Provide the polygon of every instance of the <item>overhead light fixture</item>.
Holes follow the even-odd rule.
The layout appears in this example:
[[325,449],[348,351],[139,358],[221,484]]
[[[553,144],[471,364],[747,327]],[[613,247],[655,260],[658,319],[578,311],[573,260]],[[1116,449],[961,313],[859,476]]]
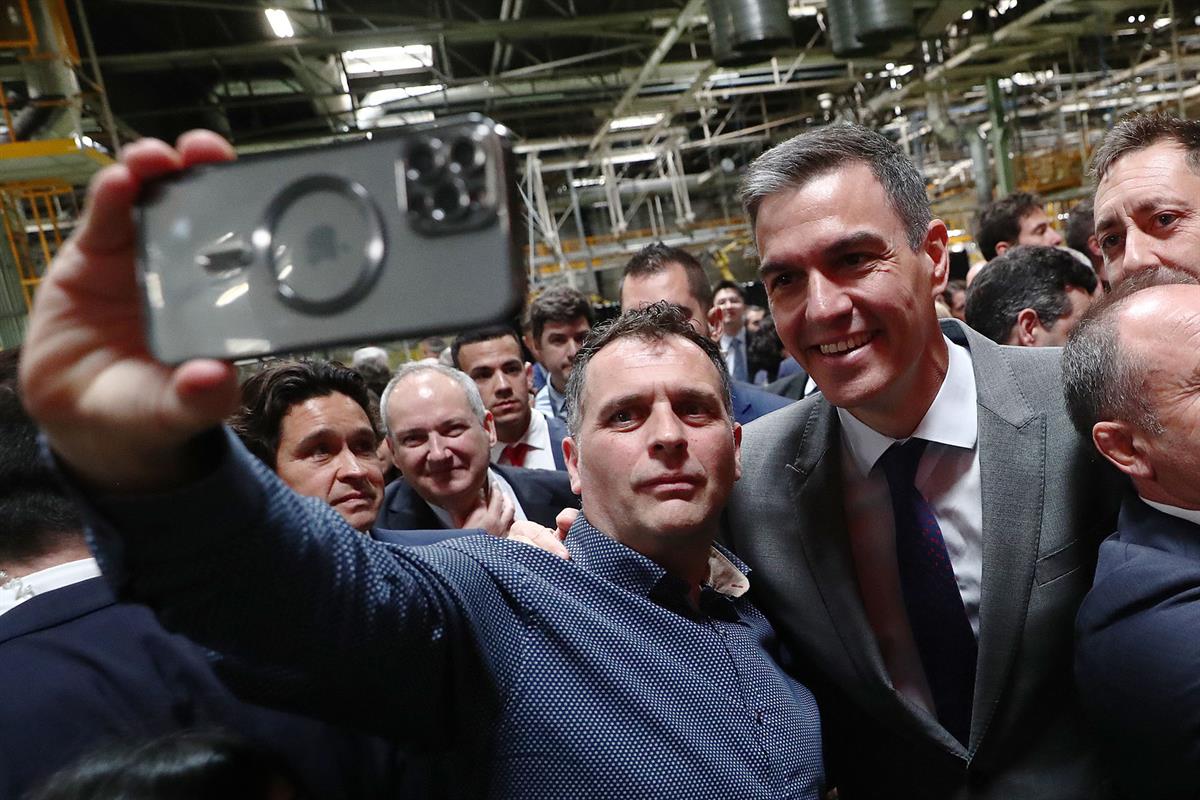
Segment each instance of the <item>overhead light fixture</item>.
[[446,88],[444,84],[432,84],[428,85],[408,86],[398,86],[366,92],[360,104],[366,107],[379,106],[396,101],[413,98],[441,91]]
[[605,178],[601,176],[599,177],[594,177],[576,178],[572,180],[572,185],[576,188],[582,188],[594,186],[600,186],[605,184]]
[[271,28],[275,36],[279,38],[290,38],[295,36],[295,32],[289,17],[285,10],[277,8],[267,8],[264,13]]
[[632,150],[630,151],[618,151],[605,158],[604,162],[615,165],[655,160],[658,156],[658,152],[651,150]]
[[658,124],[663,118],[664,114],[660,113],[627,116],[614,119],[608,128],[613,131],[633,129],[648,127]]
[[343,52],[342,57],[346,72],[351,75],[381,73],[430,68],[433,63],[432,45],[416,44],[352,50]]

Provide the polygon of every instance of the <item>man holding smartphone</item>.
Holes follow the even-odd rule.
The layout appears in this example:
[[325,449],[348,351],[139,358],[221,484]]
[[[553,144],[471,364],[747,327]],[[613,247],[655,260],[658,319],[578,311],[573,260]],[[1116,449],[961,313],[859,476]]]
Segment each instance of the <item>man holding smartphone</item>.
[[[489,537],[469,537],[427,548],[385,548],[353,533],[331,508],[302,501],[217,425],[237,400],[234,370],[222,361],[194,360],[172,369],[154,362],[145,349],[133,272],[134,233],[128,211],[143,182],[189,165],[231,158],[228,146],[213,134],[191,133],[174,150],[160,142],[139,140],[93,182],[86,215],[45,279],[33,312],[22,376],[30,411],[40,420],[58,463],[82,501],[102,567],[124,595],[150,604],[218,652],[236,654],[238,685],[256,695],[458,755],[463,794],[502,797],[818,797],[823,780],[819,722],[811,694],[774,664],[771,628],[746,599],[747,579],[740,562],[712,544],[720,511],[740,471],[740,428],[731,420],[728,379],[718,349],[665,304],[624,317],[580,353],[570,385],[569,473],[585,504],[566,542],[572,561]],[[164,515],[181,519],[179,527],[163,527]]]

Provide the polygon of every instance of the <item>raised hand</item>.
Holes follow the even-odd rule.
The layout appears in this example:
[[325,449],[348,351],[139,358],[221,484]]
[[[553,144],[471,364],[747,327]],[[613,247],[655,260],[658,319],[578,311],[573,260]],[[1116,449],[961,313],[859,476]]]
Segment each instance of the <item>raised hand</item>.
[[232,365],[212,360],[194,360],[173,368],[156,362],[147,350],[134,268],[136,234],[131,208],[145,182],[195,164],[233,159],[232,147],[213,132],[195,131],[182,135],[174,148],[158,140],[144,139],[124,147],[118,163],[99,172],[91,182],[83,216],[73,235],[63,244],[38,289],[22,354],[21,376],[25,402],[61,460],[85,482],[105,491],[149,491],[171,488],[193,477],[199,466],[187,447],[197,434],[216,425],[236,407],[238,392],[236,373]]

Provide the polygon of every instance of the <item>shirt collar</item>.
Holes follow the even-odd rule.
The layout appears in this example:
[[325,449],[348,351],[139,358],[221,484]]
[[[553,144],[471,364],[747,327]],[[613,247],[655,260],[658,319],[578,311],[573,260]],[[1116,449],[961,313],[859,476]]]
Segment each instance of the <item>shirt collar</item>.
[[[577,517],[566,538],[565,545],[574,563],[632,593],[649,597],[660,583],[672,578],[661,565],[610,537],[590,524],[582,512]],[[749,568],[729,551],[714,543],[709,553],[709,573],[707,585],[725,597],[738,599],[749,590]]]
[[86,558],[53,566],[18,578],[4,579],[0,578],[0,615],[32,597],[102,575],[95,558]]
[[[521,438],[517,442],[527,444],[530,449],[537,450],[543,449],[538,443],[549,439],[541,433],[546,430],[547,426],[546,418],[542,412],[536,409],[531,409],[530,422]],[[498,441],[491,448],[491,459],[494,463],[502,454],[508,443]]]
[[[976,383],[969,350],[944,337],[949,354],[947,372],[933,403],[911,436],[932,442],[965,449],[974,449],[978,436]],[[859,474],[866,476],[886,450],[897,440],[875,431],[844,409],[837,408],[842,430],[842,438],[854,467]]]
[[1139,496],[1140,499],[1147,505],[1163,513],[1200,526],[1200,510],[1188,509],[1170,505],[1148,500]]

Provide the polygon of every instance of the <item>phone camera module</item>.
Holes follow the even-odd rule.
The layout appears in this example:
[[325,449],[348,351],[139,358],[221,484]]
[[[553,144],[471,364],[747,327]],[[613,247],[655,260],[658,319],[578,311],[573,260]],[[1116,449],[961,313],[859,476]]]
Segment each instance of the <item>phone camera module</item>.
[[423,235],[446,235],[491,224],[495,217],[493,194],[490,188],[495,178],[488,170],[489,154],[485,142],[473,127],[460,127],[441,133],[440,137],[426,135],[417,137],[404,151],[404,175],[406,179],[406,193],[411,225]]

